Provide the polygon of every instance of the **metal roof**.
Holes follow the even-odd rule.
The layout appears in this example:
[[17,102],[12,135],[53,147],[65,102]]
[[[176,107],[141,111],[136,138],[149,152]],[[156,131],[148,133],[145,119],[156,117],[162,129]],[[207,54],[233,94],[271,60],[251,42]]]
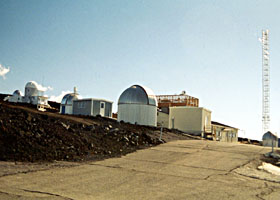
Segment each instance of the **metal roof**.
[[75,99],[74,101],[80,102],[83,101],[98,101],[112,103],[114,102],[109,100],[104,99],[94,98],[86,98],[82,99]]
[[277,138],[277,135],[273,134],[273,133],[269,131],[267,132],[263,135],[262,140],[269,139],[271,139],[274,138],[272,139],[277,140],[278,136]]
[[156,97],[151,89],[143,86],[137,85],[133,85],[125,90],[121,95],[119,99],[118,104],[135,104],[152,105],[157,106],[157,101]]
[[211,124],[214,125],[222,126],[230,128],[236,129],[240,130],[239,129],[234,127],[223,124],[215,121],[211,121]]
[[73,100],[79,99],[78,98],[77,94],[73,93],[68,93],[70,94],[66,94],[63,98],[61,102],[61,104],[66,105],[72,105]]

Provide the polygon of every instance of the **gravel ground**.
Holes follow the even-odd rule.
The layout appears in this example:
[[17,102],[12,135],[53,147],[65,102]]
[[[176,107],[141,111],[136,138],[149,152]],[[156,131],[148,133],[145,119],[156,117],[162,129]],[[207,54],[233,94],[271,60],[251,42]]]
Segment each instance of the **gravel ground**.
[[66,115],[61,115],[57,113],[45,112],[41,112],[29,106],[7,103],[0,100],[0,160],[5,161],[41,162],[44,161],[73,161],[100,160],[111,157],[118,157],[137,150],[157,145],[169,141],[181,139],[193,139],[192,137],[184,136],[181,132],[164,129],[163,136],[163,141],[159,140],[160,132],[158,128],[147,127],[143,126],[124,123],[120,123],[115,120],[101,117],[90,117]]

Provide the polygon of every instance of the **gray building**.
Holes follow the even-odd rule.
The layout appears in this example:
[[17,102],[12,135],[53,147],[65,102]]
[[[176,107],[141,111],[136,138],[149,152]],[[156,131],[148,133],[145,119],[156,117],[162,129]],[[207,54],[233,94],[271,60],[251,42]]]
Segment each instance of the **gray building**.
[[113,102],[108,100],[91,98],[89,98],[85,99],[73,100],[73,114],[76,115],[82,115],[95,116],[99,115],[103,117],[112,117],[112,106]]
[[262,138],[263,146],[267,146],[271,147],[273,145],[274,147],[278,147],[278,137],[274,134],[269,131],[265,133]]

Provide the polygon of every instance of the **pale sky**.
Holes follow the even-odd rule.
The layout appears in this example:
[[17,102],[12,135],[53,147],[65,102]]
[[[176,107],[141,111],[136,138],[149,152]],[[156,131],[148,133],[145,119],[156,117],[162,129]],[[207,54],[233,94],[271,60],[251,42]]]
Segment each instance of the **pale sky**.
[[280,98],[278,86],[280,82],[280,71],[278,67],[280,63],[280,1],[276,0],[220,0],[215,1],[207,0],[93,0],[84,1],[68,0],[23,0],[0,0],[0,93],[11,93],[18,88],[23,92],[25,84],[31,80],[53,89],[45,92],[48,96],[58,96],[67,91],[72,91],[75,85],[83,97],[102,98],[114,101],[113,110],[117,112],[117,101],[121,93],[128,87],[134,84],[144,85],[152,89],[155,94],[178,94],[184,89],[188,95],[199,98],[200,106],[212,110],[212,120],[242,129],[240,135],[254,139],[261,139],[262,117],[262,59],[261,45],[258,39],[261,35],[262,29],[270,29],[271,103],[271,131],[280,133],[280,117],[278,105]]

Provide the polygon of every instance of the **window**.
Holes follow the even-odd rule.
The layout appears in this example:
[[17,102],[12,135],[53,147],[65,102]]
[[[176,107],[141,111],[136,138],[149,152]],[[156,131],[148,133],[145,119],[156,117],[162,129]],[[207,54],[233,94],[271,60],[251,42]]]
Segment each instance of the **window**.
[[103,101],[100,105],[100,108],[104,108],[104,104]]
[[85,108],[85,102],[81,101],[83,102],[78,102],[78,108]]

